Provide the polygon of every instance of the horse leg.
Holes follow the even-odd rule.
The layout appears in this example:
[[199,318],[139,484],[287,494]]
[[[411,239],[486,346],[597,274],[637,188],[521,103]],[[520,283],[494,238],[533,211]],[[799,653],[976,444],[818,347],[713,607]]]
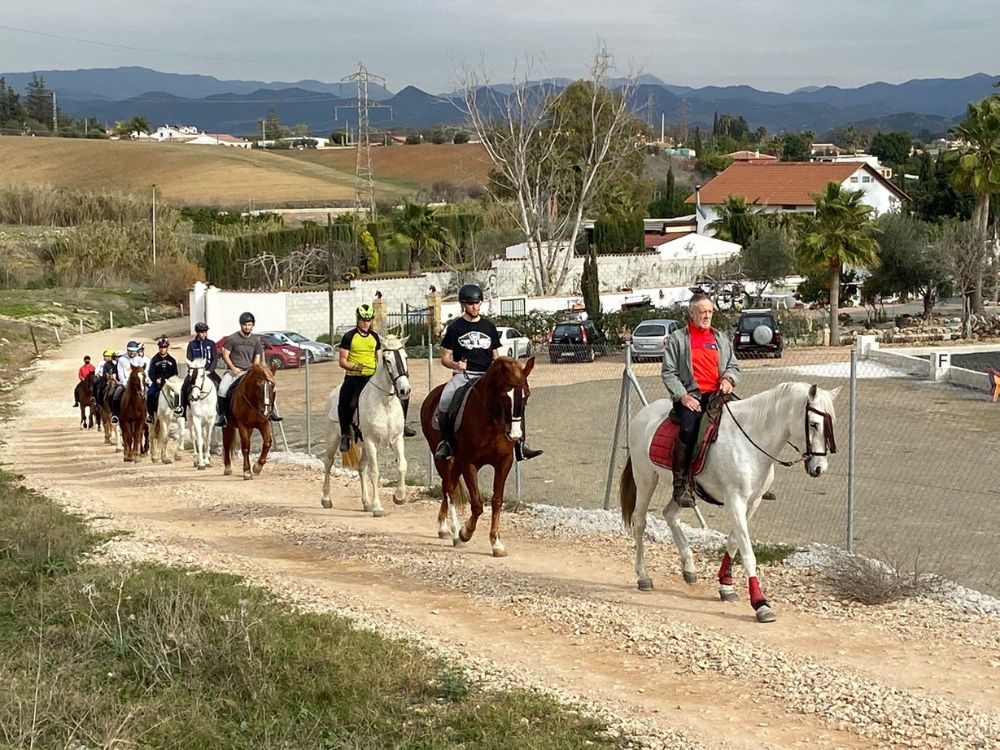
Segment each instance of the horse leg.
[[325,453],[323,457],[324,465],[324,481],[322,491],[321,505],[325,508],[332,508],[332,503],[329,496],[330,490],[330,476],[334,463],[336,455],[339,451],[339,444],[340,436],[339,425],[334,429],[334,422],[330,422],[328,427]]
[[224,476],[228,476],[232,474],[232,463],[233,441],[235,433],[235,428],[229,423],[222,428],[223,436],[223,449],[224,471]]
[[758,622],[773,622],[776,618],[761,590],[756,573],[756,560],[749,535],[747,522],[748,516],[747,502],[742,498],[728,498],[727,505],[730,509],[733,530],[744,569],[748,577],[748,587],[751,604],[755,611],[755,615]]
[[459,539],[463,542],[469,542],[475,532],[478,520],[483,511],[483,503],[478,484],[478,470],[474,465],[468,464],[462,472],[462,478],[465,482],[470,498],[470,515],[459,531]]
[[491,513],[490,540],[493,557],[504,557],[508,555],[499,535],[499,523],[503,502],[503,494],[508,474],[513,463],[513,455],[509,454],[498,467],[494,467],[493,493],[491,499]]
[[404,436],[401,432],[395,442],[395,446],[399,476],[398,482],[396,490],[393,494],[393,502],[398,505],[405,504],[407,491],[406,486],[407,462],[405,452]]
[[[729,602],[733,602],[739,599],[733,584],[732,568],[738,548],[738,541],[735,533],[731,531],[728,537],[718,574],[720,599]],[[747,510],[747,522],[751,519],[761,503],[761,497],[757,497],[749,503]]]
[[374,439],[364,440],[364,454],[362,467],[366,467],[367,480],[370,484],[372,503],[372,512],[374,517],[380,517],[384,516],[384,510],[381,503],[380,496],[380,471],[378,461],[378,453]]
[[675,503],[669,502],[664,510],[664,515],[680,557],[682,566],[682,575],[686,584],[693,585],[699,580],[695,569],[692,550],[689,542],[680,524],[679,515],[681,508]]
[[[457,517],[454,518],[453,505],[450,499],[455,488],[451,483],[449,461],[434,458],[435,467],[441,480],[442,498],[438,513],[438,537],[442,539],[451,537],[456,547],[458,543],[457,530]],[[449,520],[454,521],[449,528]]]
[[367,513],[373,512],[374,508],[373,504],[371,487],[369,482],[370,472],[367,462],[369,455],[367,444],[362,443],[360,458],[358,466],[358,473],[363,511]]
[[[637,578],[637,588],[641,591],[651,591],[654,587],[653,582],[646,569],[644,558],[644,537],[647,515],[652,496],[658,484],[658,476],[655,469],[636,460],[632,460],[631,465],[636,494],[635,505],[632,515],[632,527],[635,551],[635,571]],[[675,503],[668,503],[668,507],[677,507]]]
[[[261,435],[262,441],[261,452],[258,459],[253,468],[253,473],[258,476],[263,470],[267,457],[272,445],[272,436],[270,426],[270,422],[265,420],[262,427],[258,428]],[[252,430],[249,434],[252,436]]]
[[251,473],[250,454],[252,435],[252,429],[241,425],[238,428],[241,451],[243,458],[243,476],[244,480],[253,480],[253,474]]

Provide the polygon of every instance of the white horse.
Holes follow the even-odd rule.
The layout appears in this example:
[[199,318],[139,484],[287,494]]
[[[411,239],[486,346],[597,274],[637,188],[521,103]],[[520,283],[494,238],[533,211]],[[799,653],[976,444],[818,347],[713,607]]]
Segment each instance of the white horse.
[[[183,380],[176,375],[165,381],[157,396],[157,407],[149,433],[151,461],[167,464],[182,458],[183,440],[179,417],[174,413],[174,409],[180,402],[180,396]],[[174,453],[170,455],[170,443],[174,441]]]
[[188,378],[191,382],[190,401],[188,408],[188,424],[194,451],[194,465],[198,470],[203,470],[211,466],[210,450],[214,424],[217,416],[216,411],[218,395],[217,389],[206,368],[205,358],[198,358],[188,362]]
[[[775,616],[762,592],[757,578],[755,557],[748,530],[748,523],[774,478],[774,465],[784,444],[804,441],[801,460],[808,475],[817,478],[827,470],[828,453],[837,452],[833,429],[835,417],[833,402],[840,388],[828,391],[806,383],[784,383],[751,397],[729,403],[722,413],[717,439],[707,455],[703,469],[696,479],[699,486],[728,509],[732,524],[719,574],[720,596],[724,601],[735,601],[737,597],[732,584],[732,562],[738,549],[747,576],[750,600],[759,622],[772,622]],[[639,590],[652,591],[653,585],[644,565],[643,544],[647,510],[660,477],[664,477],[670,487],[672,471],[655,465],[649,459],[649,448],[655,431],[671,410],[671,400],[657,400],[643,408],[631,422],[628,437],[629,458],[621,477],[620,502],[625,525],[632,525],[636,552],[635,566]],[[680,555],[684,580],[690,585],[697,581],[690,545],[678,521],[679,506],[671,500],[663,511]],[[800,461],[780,462],[790,466]]]
[[[378,462],[378,451],[382,448],[392,449],[396,454],[399,472],[398,484],[393,494],[395,504],[405,504],[407,466],[403,433],[405,421],[399,398],[409,398],[411,389],[408,377],[408,365],[405,349],[406,339],[390,336],[383,340],[383,346],[380,350],[375,374],[360,392],[358,407],[358,423],[363,437],[362,452],[359,469],[363,509],[377,517],[385,515],[380,500],[380,472]],[[325,477],[323,488],[322,505],[326,508],[333,507],[329,497],[330,474],[339,446],[341,435],[338,413],[338,403],[340,391],[339,385],[330,393],[326,435],[327,447],[324,459]]]

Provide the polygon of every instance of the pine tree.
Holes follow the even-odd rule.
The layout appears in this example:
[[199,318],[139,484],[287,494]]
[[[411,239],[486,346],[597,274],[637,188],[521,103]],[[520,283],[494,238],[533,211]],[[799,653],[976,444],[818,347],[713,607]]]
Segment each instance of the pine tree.
[[51,128],[52,118],[52,95],[45,85],[43,77],[33,74],[32,81],[27,84],[26,91],[26,106],[27,116],[41,125]]

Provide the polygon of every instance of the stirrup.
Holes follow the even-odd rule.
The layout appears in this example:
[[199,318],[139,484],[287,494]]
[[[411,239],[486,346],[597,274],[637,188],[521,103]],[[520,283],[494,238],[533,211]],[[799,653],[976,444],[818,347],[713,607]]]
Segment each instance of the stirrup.
[[408,438],[413,437],[417,435],[416,431],[408,425],[404,424],[403,435]]
[[227,418],[223,415],[218,415],[218,416],[213,426],[216,427],[225,427],[227,424]]
[[682,485],[675,482],[673,490],[673,496],[672,500],[681,508],[695,508],[695,499],[690,492],[686,478],[685,478]]
[[119,418],[116,416],[112,415],[111,420],[111,424],[114,425],[118,425],[119,423]]
[[452,452],[451,447],[447,441],[443,440],[439,443],[434,454],[434,458],[444,460],[452,457]]

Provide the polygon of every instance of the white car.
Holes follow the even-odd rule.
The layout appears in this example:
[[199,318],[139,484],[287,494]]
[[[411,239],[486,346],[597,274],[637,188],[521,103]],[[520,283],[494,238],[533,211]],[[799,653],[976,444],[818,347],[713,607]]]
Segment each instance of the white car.
[[501,345],[499,351],[501,356],[507,356],[515,358],[530,356],[532,349],[531,341],[528,337],[524,336],[516,329],[508,327],[497,327],[500,338]]
[[301,348],[306,351],[310,363],[331,360],[335,359],[336,355],[332,346],[324,343],[315,341],[308,339],[300,334],[292,331],[273,331],[268,333],[282,343],[292,344]]

